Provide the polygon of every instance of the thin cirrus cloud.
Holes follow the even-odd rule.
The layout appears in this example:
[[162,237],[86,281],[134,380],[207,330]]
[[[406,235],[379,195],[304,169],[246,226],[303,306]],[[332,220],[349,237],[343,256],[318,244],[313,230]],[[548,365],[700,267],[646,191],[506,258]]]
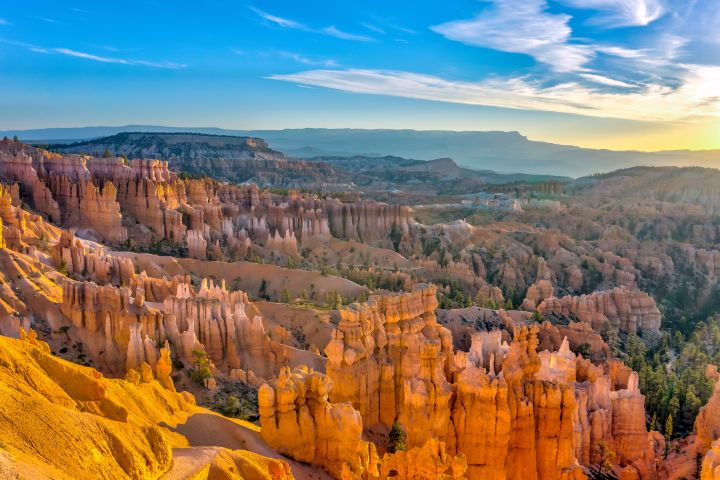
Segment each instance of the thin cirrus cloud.
[[283,28],[293,29],[307,32],[329,36],[345,40],[365,42],[370,42],[374,40],[371,36],[362,35],[346,32],[333,25],[318,29],[313,28],[300,22],[274,15],[257,8],[250,6],[249,9],[262,18]]
[[164,61],[160,62],[152,61],[128,59],[113,57],[105,57],[65,48],[54,48],[50,49],[46,49],[48,53],[53,53],[75,57],[104,63],[144,66],[158,68],[173,69],[186,68],[185,64]]
[[588,21],[593,24],[610,27],[645,26],[662,17],[667,12],[661,0],[560,0],[560,2],[575,8],[595,10],[601,13],[593,17]]
[[17,47],[23,48],[36,53],[55,55],[60,55],[83,59],[102,63],[126,65],[131,66],[143,66],[155,68],[170,69],[178,69],[185,68],[187,65],[179,63],[163,61],[152,61],[102,56],[67,48],[49,48],[18,41],[4,39],[0,39],[0,43]]
[[545,87],[524,77],[505,79],[490,78],[479,82],[454,81],[435,76],[399,71],[347,69],[343,70],[314,70],[284,75],[272,75],[271,79],[356,93],[385,95],[409,98],[462,104],[574,114],[585,116],[655,122],[667,122],[694,119],[707,116],[720,117],[720,67],[712,66],[686,65],[679,87],[674,88],[658,84],[647,84],[630,91],[613,92],[590,87],[571,81]]
[[583,78],[592,82],[604,85],[613,87],[628,88],[633,88],[634,85],[618,80],[601,75],[587,73],[583,73],[578,75]]
[[558,72],[569,72],[581,70],[594,57],[594,51],[590,46],[570,42],[572,31],[569,25],[571,17],[565,14],[555,14],[547,11],[547,4],[545,0],[525,0],[521,2],[510,0],[492,0],[492,4],[471,19],[456,20],[432,26],[431,30],[442,35],[448,39],[469,45],[488,48],[512,53],[527,54]]
[[307,56],[292,52],[281,51],[277,53],[282,57],[290,59],[296,62],[304,65],[313,66],[320,66],[328,68],[335,68],[340,66],[336,60],[332,59],[318,59],[307,57]]
[[368,42],[374,40],[368,36],[348,33],[338,29],[333,25],[323,28],[321,31],[327,35],[335,37],[340,39],[356,41]]

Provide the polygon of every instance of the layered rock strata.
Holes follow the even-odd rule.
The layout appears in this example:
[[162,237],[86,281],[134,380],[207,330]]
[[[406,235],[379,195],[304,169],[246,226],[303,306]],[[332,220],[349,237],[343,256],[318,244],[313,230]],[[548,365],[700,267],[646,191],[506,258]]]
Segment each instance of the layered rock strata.
[[660,328],[661,314],[656,305],[654,299],[647,294],[638,290],[630,290],[621,286],[611,290],[594,292],[589,295],[557,297],[551,297],[541,302],[537,308],[542,314],[563,317],[590,324],[595,331],[603,331],[608,325],[628,334],[645,334],[657,336]]
[[436,306],[435,287],[420,287],[411,293],[376,296],[364,304],[355,304],[340,310],[341,320],[325,350],[328,360],[326,371],[334,385],[328,396],[331,402],[350,402],[360,413],[366,428],[379,424],[389,428],[396,420],[406,427],[409,447],[420,447],[432,437],[444,442],[450,454],[462,454],[468,459],[468,478],[528,479],[554,479],[585,478],[580,465],[593,465],[600,461],[599,442],[605,442],[616,451],[619,465],[636,473],[642,479],[656,479],[654,438],[645,428],[644,399],[637,387],[637,375],[615,362],[605,370],[572,353],[566,338],[557,350],[538,353],[538,328],[517,327],[511,344],[504,343],[500,330],[475,334],[468,352],[453,351],[450,332],[436,323],[434,312]]

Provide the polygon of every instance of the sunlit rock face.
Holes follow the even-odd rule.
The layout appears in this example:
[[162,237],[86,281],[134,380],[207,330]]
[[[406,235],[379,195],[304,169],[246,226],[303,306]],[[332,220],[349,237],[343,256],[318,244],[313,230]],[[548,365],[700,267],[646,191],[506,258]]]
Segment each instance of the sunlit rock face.
[[448,452],[444,443],[435,438],[429,439],[420,446],[379,456],[375,444],[362,440],[363,424],[361,414],[348,403],[331,403],[327,397],[333,387],[332,381],[324,374],[304,368],[292,370],[282,369],[276,379],[261,386],[259,396],[261,434],[267,444],[293,459],[321,466],[336,478],[372,479],[377,478],[466,478],[467,464],[464,455],[453,455]]
[[694,431],[696,435],[695,446],[695,450],[698,455],[704,455],[711,450],[716,450],[718,446],[713,443],[720,438],[720,382],[717,381],[717,371],[714,367],[705,372],[712,378],[715,377],[715,384],[712,396],[708,401],[706,405],[701,408],[694,425]]
[[193,349],[203,349],[216,367],[229,374],[232,370],[242,370],[263,378],[273,377],[285,357],[285,348],[267,338],[261,319],[243,291],[228,292],[224,285],[217,285],[204,279],[199,288],[192,287],[187,278],[153,279],[141,275],[133,276],[128,287],[117,288],[110,284],[98,285],[93,282],[64,281],[61,310],[85,345],[89,355],[108,371],[119,374],[128,369],[136,368],[144,362],[154,365],[160,353],[159,349],[168,340],[174,345],[176,357],[191,365]]
[[581,322],[589,324],[596,331],[602,331],[608,324],[622,332],[629,334],[640,333],[659,334],[661,314],[656,305],[654,299],[647,294],[638,290],[631,290],[624,287],[618,287],[612,290],[594,292],[590,295],[557,297],[548,298],[539,304],[538,309],[541,313],[574,318]]
[[433,312],[435,304],[433,287],[422,287],[410,293],[378,296],[363,304],[357,304],[341,310],[341,321],[325,351],[328,358],[327,374],[334,384],[328,395],[332,402],[350,402],[360,413],[367,428],[378,423],[389,427],[396,419],[406,427],[409,445],[420,446],[431,436],[444,441],[449,452],[465,455],[469,478],[536,479],[585,478],[581,466],[599,462],[600,454],[598,443],[604,441],[617,452],[620,464],[633,470],[643,479],[656,478],[653,437],[645,429],[644,398],[637,388],[637,375],[616,362],[603,369],[572,353],[567,338],[562,341],[558,350],[538,352],[538,328],[517,328],[512,343],[505,343],[499,330],[474,334],[468,352],[453,352],[449,332],[437,324]]

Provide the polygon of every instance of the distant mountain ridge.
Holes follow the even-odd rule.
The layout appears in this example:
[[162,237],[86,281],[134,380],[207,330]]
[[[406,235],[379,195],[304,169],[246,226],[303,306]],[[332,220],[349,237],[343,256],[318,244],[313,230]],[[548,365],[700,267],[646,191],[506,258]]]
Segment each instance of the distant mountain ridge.
[[460,166],[448,157],[428,161],[389,156],[381,157],[354,156],[350,157],[315,157],[308,159],[297,159],[270,148],[264,140],[256,137],[176,132],[124,132],[112,136],[98,138],[76,143],[47,145],[48,149],[62,153],[81,153],[97,156],[106,154],[131,158],[154,158],[167,160],[173,169],[191,174],[211,176],[218,179],[236,182],[253,182],[263,187],[299,188],[326,191],[362,191],[385,196],[392,193],[453,195],[480,192],[489,184],[502,184],[516,182],[568,182],[572,178],[547,175],[507,174],[475,170]]
[[285,187],[289,188],[346,189],[349,185],[341,183],[340,176],[331,165],[319,162],[297,161],[289,158],[281,152],[271,149],[263,139],[254,137],[202,134],[182,132],[125,132],[76,143],[47,145],[49,149],[64,153],[83,153],[99,157],[107,152],[114,156],[125,156],[129,158],[156,158],[168,161],[171,168],[191,174],[206,175],[219,179],[237,182],[254,182],[261,186]]
[[598,150],[530,140],[517,132],[431,131],[374,129],[330,129],[316,128],[273,130],[231,130],[218,128],[129,125],[117,127],[53,128],[47,129],[4,131],[0,135],[17,136],[22,140],[32,142],[66,141],[95,138],[129,131],[158,132],[186,132],[233,136],[258,137],[266,140],[270,147],[291,156],[305,158],[320,157],[361,156],[374,157],[393,156],[423,160],[452,157],[459,165],[477,169],[505,172],[518,172],[576,177],[634,166],[691,166],[720,167],[720,150],[646,152]]

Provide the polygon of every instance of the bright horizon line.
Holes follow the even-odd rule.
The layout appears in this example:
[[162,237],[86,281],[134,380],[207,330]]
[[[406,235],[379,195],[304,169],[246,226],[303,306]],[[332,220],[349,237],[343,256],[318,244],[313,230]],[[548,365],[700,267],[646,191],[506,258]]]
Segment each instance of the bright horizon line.
[[[157,124],[129,123],[130,124],[112,125],[105,124],[101,125],[61,126],[14,129],[4,129],[0,131],[4,135],[8,132],[24,132],[63,129],[114,128],[138,127],[161,128],[171,128],[176,129],[185,128],[190,129],[186,132],[161,132],[130,130],[115,133],[103,136],[111,136],[121,133],[186,133],[207,134],[192,130],[213,129],[233,131],[275,131],[298,130],[344,130],[389,131],[440,132],[463,133],[516,133],[529,141],[541,143],[549,143],[554,145],[595,150],[602,150],[623,153],[652,153],[693,152],[713,152],[720,151],[720,147],[716,148],[669,148],[650,150],[646,150],[639,148],[612,148],[589,144],[560,142],[542,138],[532,137],[519,130],[471,130],[465,129],[459,130],[435,128],[398,128],[376,127],[321,127],[315,126],[272,128],[246,128],[215,126],[197,126]],[[46,140],[68,140],[64,139],[43,138],[35,140],[26,140],[34,143]],[[93,137],[69,139],[75,141],[85,141],[103,137]]]

